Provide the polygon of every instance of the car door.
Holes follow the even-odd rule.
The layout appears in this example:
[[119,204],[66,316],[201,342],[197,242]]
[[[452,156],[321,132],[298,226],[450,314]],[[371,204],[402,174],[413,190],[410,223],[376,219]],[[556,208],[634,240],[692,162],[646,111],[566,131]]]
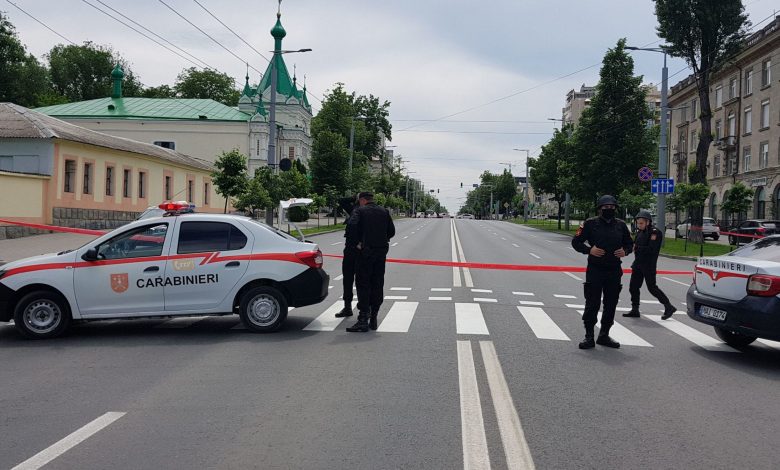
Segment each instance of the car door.
[[248,269],[254,239],[249,231],[228,221],[188,220],[181,218],[176,228],[174,239],[166,269],[165,290],[165,310],[170,311],[204,311],[216,308],[223,302],[242,278]]
[[[163,290],[158,280],[163,278],[165,269],[165,253],[169,244],[169,223],[156,222],[129,229],[97,245],[87,245],[79,250],[74,276],[74,291],[80,312],[85,317],[103,317],[121,314],[133,315],[164,312]],[[91,248],[96,248],[98,259],[94,261],[81,261],[83,255]]]

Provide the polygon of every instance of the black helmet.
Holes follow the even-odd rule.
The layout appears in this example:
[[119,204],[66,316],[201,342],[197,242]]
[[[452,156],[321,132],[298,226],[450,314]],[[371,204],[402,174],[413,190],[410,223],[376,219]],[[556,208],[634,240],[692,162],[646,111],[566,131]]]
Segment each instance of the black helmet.
[[600,209],[602,206],[607,205],[613,205],[617,206],[618,204],[616,198],[610,195],[602,195],[598,200],[597,205],[597,209]]
[[640,210],[635,217],[635,219],[643,218],[648,220],[649,223],[652,223],[652,216],[650,212],[646,210]]

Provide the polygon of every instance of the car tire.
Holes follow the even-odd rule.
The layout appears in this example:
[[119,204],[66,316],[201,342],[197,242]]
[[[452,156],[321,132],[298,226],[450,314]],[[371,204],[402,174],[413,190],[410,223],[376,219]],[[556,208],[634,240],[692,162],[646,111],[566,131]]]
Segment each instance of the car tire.
[[746,335],[720,327],[714,327],[717,336],[728,345],[737,348],[744,347],[749,345],[757,339],[755,336]]
[[675,229],[675,238],[681,238],[680,234],[679,229]]
[[249,289],[241,296],[239,314],[244,325],[249,329],[256,332],[272,332],[277,330],[287,317],[288,307],[287,301],[284,295],[276,288],[269,286],[260,286]]
[[72,319],[69,304],[63,296],[53,291],[45,290],[39,290],[28,293],[17,302],[14,312],[14,324],[17,330],[25,337],[29,339],[48,339],[62,335],[69,327]]
[[718,241],[719,239],[719,235],[716,234],[712,236],[713,241]]

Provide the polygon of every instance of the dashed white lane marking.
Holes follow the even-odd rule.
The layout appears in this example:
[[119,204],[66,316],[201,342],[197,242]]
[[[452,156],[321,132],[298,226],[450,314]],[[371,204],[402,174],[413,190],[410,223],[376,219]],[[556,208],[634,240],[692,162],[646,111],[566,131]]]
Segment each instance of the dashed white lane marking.
[[583,279],[569,272],[563,272],[563,273],[572,278],[579,281],[583,281]]
[[457,334],[489,335],[489,333],[479,304],[471,303],[455,303],[456,319],[456,330]]
[[507,469],[534,470],[535,466],[525,437],[523,429],[508,386],[495,350],[494,344],[490,341],[480,341],[480,347],[484,363],[490,391],[506,458]]
[[410,287],[391,287],[390,290],[393,291],[410,291],[413,289]]
[[537,259],[542,259],[539,256],[534,253],[529,252],[529,255]]
[[196,323],[209,318],[209,316],[190,316],[186,317],[180,317],[171,319],[159,324],[154,326],[154,328],[165,329],[175,329],[186,328]]
[[541,339],[548,339],[569,341],[570,339],[556,324],[543,309],[536,307],[527,307],[519,306],[518,309],[536,336]]
[[489,289],[471,289],[471,292],[476,293],[493,293],[493,291]]
[[640,300],[641,303],[646,304],[653,304],[658,305],[662,304],[658,301],[656,300]]
[[682,302],[682,305],[687,306],[687,303],[686,302]]
[[528,236],[533,238],[537,238],[537,236],[532,234],[528,234]]
[[[652,345],[622,325],[615,321],[609,332],[609,336],[623,345],[645,347],[653,347]],[[582,310],[578,310],[579,315],[583,315],[584,311]],[[599,320],[598,328],[601,328],[601,324]]]
[[690,286],[690,283],[685,283],[677,280],[662,276],[662,278],[668,281],[682,285],[688,287]]
[[492,303],[497,303],[498,301],[497,299],[491,298],[484,298],[477,297],[473,298],[474,303],[475,302]]
[[408,236],[404,236],[403,239],[408,239]]
[[334,281],[338,281],[343,279],[343,274],[342,274],[338,275],[338,276],[334,278]]
[[125,412],[108,412],[89,423],[25,461],[12,468],[12,470],[36,470],[44,466],[90,437],[108,426],[126,414]]
[[513,295],[524,296],[535,296],[535,294],[530,292],[519,292],[515,291],[514,293],[513,291]]
[[430,288],[431,292],[451,292],[452,290],[452,288]]
[[551,240],[544,240],[548,243],[553,243],[553,241]]
[[407,300],[408,296],[399,296],[387,295],[383,297],[386,300]]
[[672,318],[665,320],[661,320],[661,315],[646,315],[643,317],[655,322],[695,344],[709,351],[736,352],[741,352],[716,339]]
[[398,242],[394,242],[391,246],[392,247],[394,247],[398,245],[399,244]]
[[328,289],[330,289],[334,288],[334,286],[330,285],[329,284]]
[[507,239],[505,237],[501,237],[502,240],[506,241]]
[[451,301],[452,299],[452,297],[446,296],[429,296],[428,299],[430,301]]
[[554,294],[554,297],[558,298],[567,299],[576,299],[577,297],[572,295]]
[[399,332],[403,333],[408,332],[415,313],[418,306],[418,302],[395,302],[392,306],[382,322],[379,326],[377,332]]
[[543,302],[533,301],[527,301],[521,300],[520,299],[519,304],[523,305],[532,306],[544,306],[544,304]]
[[[339,312],[342,308],[343,302],[335,302],[320,315],[307,325],[303,330],[306,331],[333,331],[340,325],[344,318],[336,318],[335,314]],[[356,309],[357,302],[353,301],[352,306],[353,310]]]
[[490,463],[480,397],[472,349],[470,341],[457,341],[461,420],[463,461],[464,469],[471,470],[490,470]]
[[331,246],[339,245],[340,244],[344,242],[340,241],[338,242],[332,243]]
[[515,248],[519,248],[520,246],[518,244],[512,243],[512,244]]

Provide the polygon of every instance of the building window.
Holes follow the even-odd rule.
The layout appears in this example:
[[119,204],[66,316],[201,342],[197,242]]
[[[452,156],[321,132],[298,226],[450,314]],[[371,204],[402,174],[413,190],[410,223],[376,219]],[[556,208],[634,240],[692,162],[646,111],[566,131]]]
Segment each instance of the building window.
[[74,191],[76,171],[76,160],[66,160],[65,163],[64,186],[64,192],[69,193],[73,193]]
[[698,118],[697,113],[697,100],[693,99],[690,104],[691,114],[691,119],[694,120]]
[[208,206],[210,202],[209,200],[210,194],[210,184],[208,183],[204,183],[204,187],[203,204],[204,206]]
[[744,134],[748,134],[752,132],[752,107],[747,107],[744,111]]
[[716,108],[718,108],[722,106],[723,98],[723,93],[722,86],[718,85],[715,90],[715,96]]
[[140,172],[139,170],[138,177],[138,197],[142,199],[147,197],[146,196],[146,173],[144,172]]
[[745,72],[745,94],[748,95],[752,94],[753,90],[752,91],[753,81],[753,69],[751,68]]
[[165,176],[164,179],[164,188],[165,198],[166,200],[170,200],[172,199],[171,192],[171,177],[169,176]]
[[288,157],[290,160],[294,160],[295,158],[295,147],[289,147],[288,152]]
[[131,186],[130,188],[131,180],[131,170],[125,169],[123,172],[123,198],[127,198],[131,197]]
[[715,177],[719,177],[720,175],[721,163],[721,159],[720,155],[716,155],[714,158],[713,175]]
[[259,156],[260,154],[260,141],[258,138],[256,141],[256,156]]
[[761,109],[760,128],[764,129],[769,127],[769,99],[762,101],[761,105]]
[[696,129],[691,131],[690,144],[690,151],[694,151],[696,149],[697,143],[697,133]]
[[84,163],[83,182],[83,194],[92,194],[92,184],[93,170],[92,172],[93,165],[90,163]]
[[729,85],[729,99],[733,99],[733,98],[737,97],[737,78],[735,77],[730,80]]
[[188,202],[192,203],[194,199],[194,181],[192,180],[188,180],[188,186],[187,190],[188,198]]
[[716,120],[715,125],[715,140],[720,140],[722,137],[722,125],[721,120]]
[[684,107],[680,109],[680,121],[684,123],[688,121],[687,114],[687,108],[684,108]]
[[736,125],[735,114],[736,113],[732,112],[728,114],[728,136],[726,137],[731,137],[736,135]]
[[743,172],[747,172],[751,171],[751,148],[746,146],[743,150]]
[[762,63],[762,87],[765,87],[771,85],[771,58]]
[[106,167],[105,193],[106,196],[113,196],[114,176],[114,167]]
[[153,144],[160,147],[166,148],[171,150],[175,150],[176,147],[175,142],[169,141],[154,141]]
[[759,158],[759,169],[763,169],[768,167],[769,155],[769,141],[760,143]]

